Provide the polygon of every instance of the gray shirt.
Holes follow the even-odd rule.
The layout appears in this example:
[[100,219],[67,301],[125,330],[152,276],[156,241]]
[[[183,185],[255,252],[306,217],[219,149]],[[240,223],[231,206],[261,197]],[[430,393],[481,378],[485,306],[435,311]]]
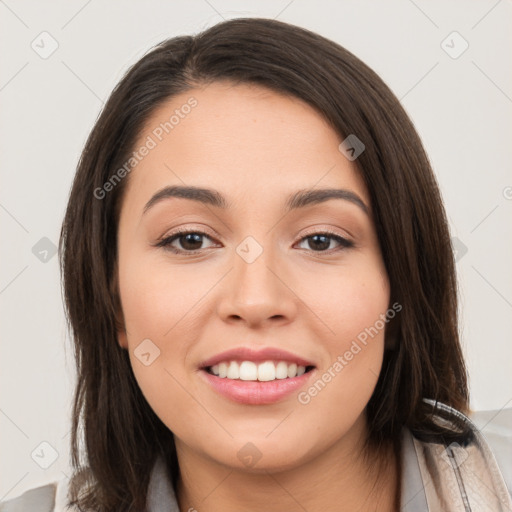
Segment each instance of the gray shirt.
[[[471,413],[471,421],[453,409],[443,405],[452,414],[464,418],[470,425],[475,435],[473,441],[465,447],[453,442],[448,446],[419,440],[407,428],[402,431],[402,454],[403,466],[402,479],[401,512],[489,512],[512,511],[512,408],[499,411],[484,411]],[[66,509],[66,500],[69,481],[65,478],[27,491],[19,497],[0,503],[0,512],[64,512],[78,509]],[[153,467],[148,490],[148,512],[180,512],[172,485],[167,473],[164,461],[160,456]]]

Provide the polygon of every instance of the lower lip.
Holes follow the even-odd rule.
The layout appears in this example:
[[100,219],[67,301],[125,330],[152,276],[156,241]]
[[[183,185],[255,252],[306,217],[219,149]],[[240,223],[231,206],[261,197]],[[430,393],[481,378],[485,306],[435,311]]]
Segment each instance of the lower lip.
[[262,405],[275,403],[285,398],[303,386],[315,372],[315,368],[308,372],[296,377],[283,379],[278,379],[271,381],[246,381],[238,379],[234,380],[233,379],[221,378],[207,372],[207,370],[201,370],[200,373],[207,382],[218,392],[224,396],[238,403],[252,405]]

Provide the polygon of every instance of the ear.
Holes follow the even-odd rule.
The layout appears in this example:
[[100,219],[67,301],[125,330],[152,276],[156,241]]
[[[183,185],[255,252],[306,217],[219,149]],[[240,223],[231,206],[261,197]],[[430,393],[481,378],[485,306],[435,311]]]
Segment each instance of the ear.
[[120,347],[124,349],[128,349],[127,333],[125,327],[124,316],[121,310],[115,315],[115,322],[117,334],[117,340]]

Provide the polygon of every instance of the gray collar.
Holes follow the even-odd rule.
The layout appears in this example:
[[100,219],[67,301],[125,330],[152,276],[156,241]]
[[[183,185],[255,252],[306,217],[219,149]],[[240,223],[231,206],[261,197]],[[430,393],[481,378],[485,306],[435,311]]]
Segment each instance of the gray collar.
[[148,508],[148,512],[180,512],[175,494],[163,457],[160,455],[157,459],[152,471],[149,484],[147,502]]
[[412,434],[409,429],[404,428],[402,432],[402,461],[401,512],[428,512],[428,508],[423,479],[421,475],[420,469]]

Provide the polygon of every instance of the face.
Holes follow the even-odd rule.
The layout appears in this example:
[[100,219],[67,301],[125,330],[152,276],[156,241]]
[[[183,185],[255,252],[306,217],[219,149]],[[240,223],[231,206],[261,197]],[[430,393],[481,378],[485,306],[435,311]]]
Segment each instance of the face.
[[[186,453],[228,466],[253,471],[295,467],[360,434],[365,429],[364,412],[380,373],[384,347],[385,316],[389,306],[389,284],[372,219],[368,192],[354,165],[338,148],[343,139],[307,103],[255,86],[217,83],[176,96],[156,110],[142,131],[135,148],[152,147],[129,174],[118,227],[118,280],[125,331],[119,331],[119,345],[128,350],[135,377],[151,408],[174,434],[179,456]],[[224,198],[225,205],[158,192],[171,186],[208,188]],[[339,197],[288,206],[289,197],[300,191],[306,194],[324,189],[341,190]],[[222,352],[239,348],[256,351],[221,356],[222,364],[213,365],[214,376],[202,366]],[[295,377],[294,360],[315,368]],[[231,361],[244,364],[238,376]],[[177,111],[172,128],[164,124]],[[262,353],[265,348],[281,351]]]

